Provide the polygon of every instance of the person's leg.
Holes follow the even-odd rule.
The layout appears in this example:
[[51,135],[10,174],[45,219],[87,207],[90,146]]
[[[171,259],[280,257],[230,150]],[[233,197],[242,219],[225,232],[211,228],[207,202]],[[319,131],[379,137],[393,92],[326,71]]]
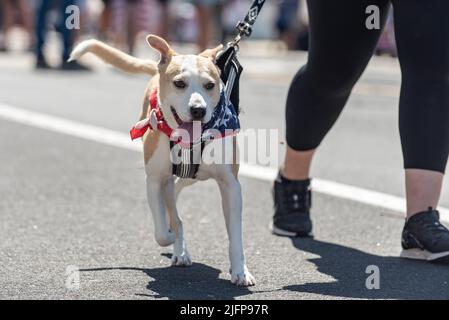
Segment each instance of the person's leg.
[[161,12],[160,15],[160,19],[159,30],[158,32],[162,38],[166,39],[168,42],[169,38],[170,20],[171,19],[169,9],[169,0],[159,0]]
[[134,50],[135,36],[136,38],[137,32],[136,33],[137,25],[137,18],[135,15],[135,1],[128,1],[128,5],[126,13],[127,20],[126,25],[127,25],[126,40],[126,44],[128,49],[128,53],[132,55]]
[[7,51],[7,47],[6,46],[8,33],[9,29],[13,26],[14,22],[15,14],[12,0],[0,0],[0,3],[2,11],[2,19],[3,39],[3,43],[0,44],[0,51]]
[[279,36],[286,46],[288,50],[295,50],[297,46],[297,42],[298,32],[297,27],[298,23],[297,19],[298,13],[299,0],[283,0],[279,5],[279,10],[278,17],[276,23],[279,32]]
[[346,0],[342,1],[308,0],[310,28],[310,45],[307,65],[300,70],[293,80],[288,94],[286,110],[287,140],[287,154],[279,175],[274,184],[275,215],[273,220],[273,233],[280,235],[294,235],[305,236],[310,234],[312,225],[309,215],[311,204],[310,177],[310,168],[315,150],[336,121],[346,102],[354,85],[364,70],[373,53],[382,28],[370,30],[366,28],[366,8],[374,3],[380,10],[380,24],[384,25],[389,7],[389,1],[385,0],[370,1],[364,0]]
[[108,40],[108,34],[111,23],[111,10],[110,1],[108,0],[103,0],[104,7],[102,12],[101,14],[99,26],[99,37]]
[[215,0],[196,0],[195,2],[196,4],[198,19],[199,34],[197,43],[200,51],[201,52],[207,49],[209,42],[211,39],[212,31],[214,27],[212,22],[213,22],[212,15],[213,17],[213,12],[212,7],[217,4]]
[[75,41],[76,32],[77,30],[67,28],[66,23],[67,20],[72,13],[66,10],[69,6],[76,5],[80,7],[80,12],[82,9],[82,1],[78,0],[60,0],[60,29],[62,34],[63,42],[62,62],[59,69],[66,71],[90,71],[90,69],[80,64],[76,61],[68,61]]
[[299,151],[295,150],[288,146],[287,147],[286,154],[283,166],[281,169],[282,175],[286,178],[292,180],[305,180],[310,178],[310,173],[312,161],[316,150],[314,149],[306,151]]
[[69,17],[70,13],[66,12],[67,7],[78,4],[76,0],[61,0],[60,5],[60,16],[61,22],[60,28],[62,33],[63,43],[63,49],[62,60],[67,61],[70,56],[73,47],[74,39],[74,31],[66,27],[66,21]]
[[3,23],[5,31],[5,33],[14,25],[15,19],[15,13],[14,4],[13,0],[3,0],[3,5],[4,15],[3,19],[4,19]]
[[442,0],[431,0],[424,2],[416,0],[394,2],[396,32],[400,62],[403,76],[400,100],[400,129],[406,175],[406,180],[408,207],[407,214],[408,218],[415,213],[437,206],[442,185],[442,181],[449,153],[449,21],[446,16],[449,11],[449,2]]
[[208,7],[198,3],[197,8],[198,18],[199,28],[199,32],[198,43],[199,51],[202,51],[206,49],[208,45],[208,43],[210,36],[211,31],[210,30],[210,19],[209,15],[210,15],[209,9]]
[[49,12],[50,8],[51,0],[41,0],[39,5],[36,8],[37,12],[36,13],[37,18],[36,21],[36,53],[35,51],[37,61],[36,66],[38,68],[49,68],[45,61],[43,50],[47,30],[46,29],[47,25],[46,24],[47,13]]
[[409,218],[420,212],[426,211],[429,207],[433,208],[437,208],[441,193],[444,174],[438,171],[418,169],[406,169],[405,173],[406,183],[406,189],[407,207],[406,216]]
[[165,39],[168,41],[170,36],[170,23],[171,17],[169,9],[170,1],[171,0],[159,0],[159,1],[161,8],[159,31],[160,36]]
[[[311,39],[307,65],[302,68],[295,77],[289,89],[286,109],[287,139],[288,149],[282,172],[285,177],[292,180],[301,180],[309,177],[309,171],[314,152],[324,137],[336,121],[346,102],[354,85],[364,70],[372,55],[382,30],[368,30],[365,25],[366,14],[365,9],[374,1],[356,0],[335,1],[315,0],[308,1]],[[383,24],[388,13],[389,1],[375,1],[381,10],[381,19]]]
[[8,50],[7,49],[5,43],[5,37],[6,35],[4,22],[5,16],[5,7],[4,9],[5,3],[4,5],[5,0],[0,0],[0,52],[4,52]]
[[407,217],[402,236],[403,257],[436,261],[449,261],[449,231],[440,223],[437,208],[441,191],[443,178],[449,154],[449,21],[446,16],[449,11],[449,2],[444,0],[430,0],[424,1],[414,0],[400,1],[393,1],[395,19],[396,37],[402,74],[399,123],[403,154],[406,180]]
[[149,30],[148,21],[150,18],[150,9],[152,2],[148,2],[147,0],[129,1],[128,14],[128,29],[127,42],[130,54],[133,55],[135,50],[136,43],[136,39],[140,32],[147,31]]
[[29,37],[29,48],[33,48],[34,46],[34,42],[33,21],[33,17],[31,12],[30,3],[26,0],[18,0],[17,3],[18,9],[20,13],[24,28],[27,32]]
[[127,25],[128,23],[127,19],[128,5],[126,0],[111,0],[111,9],[112,29],[112,39],[115,45],[122,50],[127,51],[126,44]]

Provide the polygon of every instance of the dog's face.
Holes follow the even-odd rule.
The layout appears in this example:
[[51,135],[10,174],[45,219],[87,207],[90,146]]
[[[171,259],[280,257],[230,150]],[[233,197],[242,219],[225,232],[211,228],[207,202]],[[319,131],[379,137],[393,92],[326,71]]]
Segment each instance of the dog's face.
[[190,131],[193,121],[199,121],[206,124],[211,118],[215,108],[219,102],[221,86],[220,73],[218,67],[214,64],[217,53],[221,50],[222,46],[212,49],[207,50],[199,55],[178,55],[172,50],[166,41],[159,37],[151,35],[146,38],[151,46],[161,53],[161,59],[159,63],[159,69],[160,77],[159,90],[160,106],[169,126],[173,128],[184,128]]

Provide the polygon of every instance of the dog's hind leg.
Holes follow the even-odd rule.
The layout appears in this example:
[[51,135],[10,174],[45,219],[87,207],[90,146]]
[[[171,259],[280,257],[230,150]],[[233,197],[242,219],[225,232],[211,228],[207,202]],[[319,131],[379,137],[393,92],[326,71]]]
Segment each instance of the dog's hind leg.
[[156,179],[152,179],[148,175],[146,181],[147,192],[147,196],[150,208],[153,216],[155,235],[155,239],[158,244],[163,247],[171,245],[175,242],[175,234],[168,229],[167,223],[165,206],[163,198],[163,192],[162,188],[163,184],[160,180]]
[[170,222],[170,228],[175,232],[174,250],[172,258],[172,265],[175,266],[183,266],[181,267],[189,266],[192,264],[190,256],[187,250],[183,232],[183,228],[182,221],[177,210],[176,205],[176,199],[177,195],[175,191],[176,187],[175,186],[174,179],[170,177],[163,185],[163,190],[164,200]]

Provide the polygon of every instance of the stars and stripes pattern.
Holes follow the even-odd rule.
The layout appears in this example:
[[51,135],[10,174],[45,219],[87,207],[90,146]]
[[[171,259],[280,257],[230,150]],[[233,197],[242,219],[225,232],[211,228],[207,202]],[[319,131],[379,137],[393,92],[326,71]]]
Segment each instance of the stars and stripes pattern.
[[240,129],[240,124],[238,116],[233,105],[231,101],[227,98],[224,90],[222,89],[219,102],[215,109],[210,121],[203,126],[203,140],[212,135],[215,138],[221,138],[230,135],[234,135],[238,133]]

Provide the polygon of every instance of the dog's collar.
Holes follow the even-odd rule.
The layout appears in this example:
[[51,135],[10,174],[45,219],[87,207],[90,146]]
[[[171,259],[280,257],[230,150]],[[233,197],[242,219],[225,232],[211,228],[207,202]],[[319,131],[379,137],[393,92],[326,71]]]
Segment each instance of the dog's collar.
[[[234,107],[230,101],[226,97],[224,90],[221,90],[219,103],[214,110],[211,119],[208,123],[202,125],[202,130],[201,141],[206,141],[210,139],[217,139],[236,134],[240,131],[240,123]],[[150,93],[150,109],[149,107],[147,118],[140,121],[131,129],[130,133],[132,140],[134,140],[144,136],[145,133],[149,130],[158,130],[164,133],[170,140],[174,140],[179,143],[179,139],[173,139],[174,130],[169,126],[164,117],[159,105],[158,92],[158,88],[154,87]]]

